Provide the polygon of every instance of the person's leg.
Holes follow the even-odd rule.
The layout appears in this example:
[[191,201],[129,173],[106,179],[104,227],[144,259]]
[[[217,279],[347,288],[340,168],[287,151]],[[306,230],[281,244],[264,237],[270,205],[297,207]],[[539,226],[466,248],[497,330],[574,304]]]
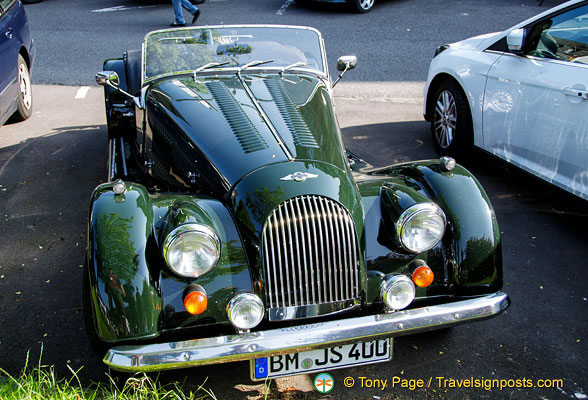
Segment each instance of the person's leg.
[[183,7],[193,15],[195,14],[198,9],[198,8],[193,5],[189,0],[181,0],[181,3]]
[[182,6],[183,0],[171,0],[172,2],[173,7],[175,16],[175,24],[185,24],[186,22],[183,16]]

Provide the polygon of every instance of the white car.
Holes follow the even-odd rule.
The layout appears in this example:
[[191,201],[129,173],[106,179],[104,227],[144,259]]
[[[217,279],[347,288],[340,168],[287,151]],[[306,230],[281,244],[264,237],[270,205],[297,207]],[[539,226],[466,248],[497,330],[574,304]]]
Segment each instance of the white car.
[[425,90],[424,116],[430,122],[434,144],[439,153],[458,157],[474,145],[588,201],[588,0],[573,0],[551,9],[502,32],[479,36],[438,48],[430,65]]

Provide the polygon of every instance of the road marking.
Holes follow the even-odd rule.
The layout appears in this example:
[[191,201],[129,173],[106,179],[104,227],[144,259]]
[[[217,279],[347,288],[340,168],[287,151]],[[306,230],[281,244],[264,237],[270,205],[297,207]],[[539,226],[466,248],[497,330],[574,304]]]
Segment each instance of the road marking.
[[116,7],[112,7],[106,8],[93,10],[90,12],[99,13],[107,12],[124,11],[137,9],[146,8],[153,8],[157,6],[136,6],[132,7],[124,6],[114,6]]
[[287,9],[293,2],[295,0],[287,0],[282,6],[276,13],[278,15],[283,15]]
[[79,88],[74,98],[77,99],[84,99],[91,88],[88,86],[83,86]]

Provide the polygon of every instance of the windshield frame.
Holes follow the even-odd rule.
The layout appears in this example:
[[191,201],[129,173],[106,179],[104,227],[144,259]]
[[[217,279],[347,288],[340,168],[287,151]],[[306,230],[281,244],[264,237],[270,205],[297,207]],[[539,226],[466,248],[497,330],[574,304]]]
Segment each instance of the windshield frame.
[[[209,25],[194,27],[187,27],[157,30],[149,32],[144,38],[141,50],[141,77],[142,87],[150,83],[168,77],[172,77],[180,75],[193,74],[196,76],[196,69],[202,66],[197,66],[193,69],[187,70],[168,72],[147,77],[146,72],[146,48],[148,39],[153,35],[172,31],[179,32],[198,29],[199,30],[211,29],[270,28],[301,30],[306,30],[314,32],[318,36],[323,71],[313,68],[307,68],[303,66],[297,66],[287,71],[297,71],[311,73],[325,79],[329,79],[328,67],[324,42],[322,35],[316,28],[305,26],[271,24],[242,24],[238,25]],[[244,69],[241,67],[225,67],[221,66],[204,70],[197,73],[198,76],[239,73],[243,71],[258,73],[262,72],[279,73],[283,71],[285,67],[277,66],[268,66],[264,64],[258,66],[254,66]]]

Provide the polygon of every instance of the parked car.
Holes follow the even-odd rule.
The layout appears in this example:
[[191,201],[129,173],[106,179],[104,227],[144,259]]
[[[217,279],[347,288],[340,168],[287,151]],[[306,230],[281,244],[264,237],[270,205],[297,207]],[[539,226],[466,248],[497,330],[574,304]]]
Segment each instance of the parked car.
[[[122,371],[150,371],[250,359],[253,380],[390,360],[392,337],[477,321],[499,315],[509,304],[509,297],[502,292],[502,266],[500,234],[491,204],[477,180],[449,157],[372,169],[358,157],[345,151],[333,107],[332,84],[320,32],[310,27],[241,25],[237,26],[208,26],[155,31],[146,35],[141,51],[128,51],[120,58],[106,60],[96,82],[105,86],[106,114],[110,147],[108,183],[96,187],[90,205],[87,264],[84,273],[84,313],[89,340],[108,366]],[[357,64],[354,55],[338,59],[339,78]]]
[[294,0],[301,4],[307,4],[313,1],[319,2],[334,3],[345,3],[349,5],[354,8],[357,12],[363,13],[367,12],[371,10],[374,4],[375,0]]
[[563,4],[502,32],[479,36],[438,48],[430,65],[425,91],[425,119],[430,121],[433,141],[440,154],[455,155],[467,153],[474,145],[496,156],[584,199],[588,199],[588,1],[573,0]]
[[30,70],[33,62],[35,51],[26,14],[23,6],[19,0],[0,0],[0,57],[2,61],[0,65],[0,125],[4,124],[11,116],[14,121],[22,121],[31,116],[33,102],[30,78]]

